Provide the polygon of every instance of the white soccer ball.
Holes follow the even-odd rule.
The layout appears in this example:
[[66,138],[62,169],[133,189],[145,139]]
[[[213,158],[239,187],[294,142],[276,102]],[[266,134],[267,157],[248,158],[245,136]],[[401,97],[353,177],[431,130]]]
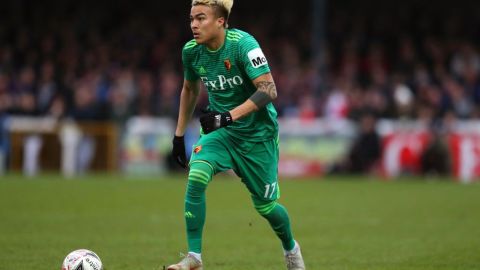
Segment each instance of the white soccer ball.
[[102,262],[99,257],[95,252],[85,249],[80,249],[70,252],[66,257],[62,265],[62,270],[103,270]]

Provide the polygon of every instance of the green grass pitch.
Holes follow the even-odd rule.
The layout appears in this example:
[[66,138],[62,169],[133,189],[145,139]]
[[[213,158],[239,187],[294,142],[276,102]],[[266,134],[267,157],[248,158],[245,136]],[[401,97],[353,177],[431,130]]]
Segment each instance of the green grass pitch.
[[[282,197],[280,201],[289,209],[295,236],[301,244],[308,270],[381,270],[416,269],[420,270],[467,269],[480,269],[480,184],[464,185],[446,181],[405,180],[392,182],[384,182],[355,177],[335,178],[336,179],[281,181]],[[66,180],[56,176],[45,175],[36,179],[26,179],[19,176],[0,176],[0,270],[59,270],[63,259],[70,251],[80,248],[91,249],[99,254],[107,270],[161,270],[163,266],[179,260],[179,255],[186,247],[183,218],[184,174],[148,179],[116,179],[119,177],[96,175],[73,180]],[[207,219],[204,235],[203,257],[206,270],[285,270],[280,243],[269,228],[267,222],[255,212],[246,189],[236,178],[216,176],[207,191]]]

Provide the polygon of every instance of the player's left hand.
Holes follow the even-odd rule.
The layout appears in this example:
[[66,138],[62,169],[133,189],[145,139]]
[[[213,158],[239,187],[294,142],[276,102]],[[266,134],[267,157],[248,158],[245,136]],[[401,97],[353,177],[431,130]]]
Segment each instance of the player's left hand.
[[226,112],[221,113],[217,111],[207,111],[201,110],[205,113],[200,116],[200,121],[202,129],[205,134],[207,134],[211,132],[220,128],[225,127],[233,123],[231,115],[228,111]]

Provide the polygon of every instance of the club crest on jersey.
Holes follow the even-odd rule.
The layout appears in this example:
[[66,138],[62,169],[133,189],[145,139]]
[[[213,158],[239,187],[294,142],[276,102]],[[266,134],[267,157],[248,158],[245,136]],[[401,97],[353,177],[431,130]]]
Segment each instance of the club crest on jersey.
[[197,145],[194,149],[194,153],[196,154],[202,150],[202,146],[200,144],[198,147]]
[[226,71],[230,71],[231,67],[231,63],[229,59],[225,59],[227,60],[224,60],[224,64],[226,69],[228,70]]

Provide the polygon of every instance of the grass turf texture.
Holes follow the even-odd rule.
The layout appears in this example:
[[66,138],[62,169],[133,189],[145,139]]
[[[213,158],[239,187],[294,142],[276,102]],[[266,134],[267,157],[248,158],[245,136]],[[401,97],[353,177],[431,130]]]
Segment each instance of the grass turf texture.
[[[388,269],[436,269],[480,269],[480,184],[464,185],[442,181],[406,181],[388,182],[372,181],[357,177],[347,177],[315,181],[281,181],[282,203],[289,209],[296,238],[300,241],[308,269],[369,269],[373,270]],[[185,251],[186,244],[183,219],[184,176],[177,175],[156,179],[118,180],[113,176],[92,176],[74,180],[64,180],[60,177],[47,175],[34,179],[25,179],[19,176],[2,176],[0,183],[0,269],[58,269],[67,253],[77,248],[88,248],[98,253],[107,270],[160,270],[165,265],[178,261],[180,251]],[[280,244],[263,219],[255,212],[246,190],[238,180],[225,176],[216,176],[207,191],[207,217],[203,257],[206,269],[223,270],[285,269]]]

